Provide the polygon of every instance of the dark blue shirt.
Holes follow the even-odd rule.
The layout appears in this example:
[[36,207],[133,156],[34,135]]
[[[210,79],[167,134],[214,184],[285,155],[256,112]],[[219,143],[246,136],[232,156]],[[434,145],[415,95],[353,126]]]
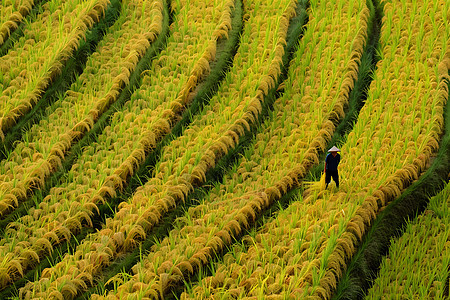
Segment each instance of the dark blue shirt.
[[336,171],[340,161],[340,154],[336,154],[335,158],[331,153],[329,153],[326,158],[325,163],[326,161],[326,170],[335,171]]

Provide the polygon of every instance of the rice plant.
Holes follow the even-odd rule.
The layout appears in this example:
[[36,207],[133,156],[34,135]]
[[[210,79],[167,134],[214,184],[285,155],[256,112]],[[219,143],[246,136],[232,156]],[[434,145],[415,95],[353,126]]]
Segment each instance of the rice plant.
[[2,0],[1,6],[2,8],[0,14],[0,47],[5,42],[13,31],[18,28],[22,21],[30,12],[34,5],[35,1],[33,0],[26,0],[16,1]]
[[[148,152],[155,147],[157,141],[170,130],[172,121],[180,113],[178,103],[183,100],[183,106],[187,105],[195,86],[206,73],[204,59],[213,60],[216,41],[215,31],[217,27],[228,27],[227,22],[232,5],[231,1],[224,3],[217,1],[210,3],[198,3],[198,10],[191,6],[183,6],[179,9],[188,12],[189,21],[187,30],[180,25],[185,22],[180,18],[176,23],[173,34],[166,49],[153,62],[154,67],[158,65],[169,55],[173,58],[178,55],[181,60],[189,57],[189,61],[182,65],[175,66],[172,72],[177,73],[182,80],[176,85],[166,83],[172,80],[173,74],[162,75],[157,68],[151,68],[143,80],[143,84],[131,97],[130,101],[124,105],[124,110],[115,114],[112,118],[112,123],[99,138],[98,142],[86,148],[77,162],[69,172],[68,180],[58,187],[54,187],[44,201],[51,207],[55,205],[64,209],[64,217],[57,216],[51,210],[46,212],[46,218],[55,222],[67,230],[77,232],[82,226],[90,226],[90,218],[96,209],[96,205],[114,196],[145,158]],[[114,231],[111,241],[106,235],[98,242],[87,245],[85,258],[95,264],[89,269],[89,273],[97,273],[112,261],[111,253],[116,253],[116,249],[133,249],[145,236],[145,232],[141,226],[128,226],[124,235]],[[168,98],[151,98],[152,93],[159,94],[165,92]],[[202,17],[205,10],[212,16],[207,23]],[[38,285],[33,294],[45,293],[46,287],[41,292]],[[88,253],[94,249],[97,253],[100,249],[105,253],[93,255]],[[62,190],[68,192],[64,198],[57,192]],[[75,255],[79,261],[84,252],[78,252]],[[111,231],[105,228],[101,235]],[[104,242],[108,242],[104,247],[98,248]],[[141,96],[153,101],[144,101]],[[42,224],[42,218],[35,223]],[[185,35],[178,34],[183,30]],[[151,213],[150,217],[158,216]],[[166,89],[169,85],[173,89]],[[124,124],[124,117],[128,122]],[[80,177],[87,178],[80,181]],[[76,210],[77,206],[83,210]],[[184,49],[179,48],[182,44]]]
[[[44,181],[57,166],[52,164],[57,156],[59,164],[64,158],[65,153],[76,140],[85,132],[90,129],[101,114],[117,97],[117,93],[125,84],[116,83],[116,87],[111,87],[104,83],[118,79],[123,82],[123,75],[130,76],[137,62],[131,65],[126,54],[121,60],[116,59],[123,56],[123,52],[115,51],[122,43],[127,44],[128,52],[140,52],[143,56],[142,40],[153,39],[161,30],[163,2],[154,2],[152,9],[142,16],[130,18],[126,11],[115,25],[114,32],[106,36],[99,46],[100,50],[95,52],[87,64],[86,70],[72,86],[70,90],[52,107],[54,113],[31,128],[24,136],[24,143],[19,143],[6,161],[2,162],[3,170],[2,175],[3,181],[1,189],[2,195],[1,203],[8,203],[9,207],[1,211],[3,215],[10,210],[10,206],[16,207],[20,200],[24,199],[29,191],[43,186]],[[68,216],[63,207],[52,209],[54,206],[45,201],[44,205],[29,210],[39,228],[51,218],[49,214],[58,214],[60,220],[63,215]],[[77,219],[69,219],[65,222],[75,231],[80,230],[83,223],[90,226],[92,213],[96,208],[95,204],[83,204],[89,210],[82,212],[78,212],[73,209],[69,210],[69,214],[77,215]],[[132,12],[143,5],[139,0],[122,3]],[[83,179],[78,184],[87,183],[84,177],[74,177],[72,172],[66,179],[71,180]],[[9,176],[15,176],[21,183],[7,181]],[[115,192],[105,188],[98,191],[110,195]],[[12,162],[16,163],[13,170],[6,168]],[[58,244],[61,239],[57,238],[52,240],[51,244]],[[98,75],[97,80],[91,79],[90,73]],[[137,33],[137,25],[141,26],[141,33]],[[48,233],[53,236],[56,229],[52,229]],[[59,194],[63,197],[67,197],[66,193],[61,194],[60,189]],[[86,125],[80,127],[80,119]],[[129,26],[123,26],[124,22],[128,22]],[[11,189],[11,184],[16,184],[15,188]],[[134,36],[128,34],[132,29]],[[113,60],[116,69],[111,65]]]
[[[435,4],[404,0],[401,4],[402,14],[389,3],[385,4],[385,20],[382,30],[382,60],[372,83],[367,102],[346,142],[341,148],[344,158],[340,166],[340,173],[345,180],[339,192],[307,192],[302,199],[281,212],[274,220],[265,224],[253,241],[254,245],[241,254],[242,260],[237,264],[221,263],[216,269],[227,274],[223,282],[227,282],[227,289],[237,290],[239,297],[249,296],[258,297],[258,289],[262,288],[267,296],[272,292],[274,297],[287,297],[303,298],[312,297],[329,298],[363,235],[375,217],[377,212],[387,205],[424,170],[426,161],[436,148],[438,137],[442,130],[443,105],[447,99],[448,63],[449,58],[447,49],[448,31],[429,30],[425,35],[425,41],[431,40],[430,47],[421,49],[423,55],[415,62],[415,49],[404,54],[402,47],[397,47],[399,37],[427,25],[414,22],[419,17],[433,21],[433,26],[440,28],[448,26]],[[249,269],[262,278],[276,282],[280,273],[272,275],[271,270],[284,266],[286,260],[289,271],[283,276],[283,287],[274,292],[259,280],[247,281]],[[272,244],[272,252],[292,241],[289,237],[300,229],[307,234],[296,239],[301,246],[287,245],[285,253],[278,262],[270,264],[271,260],[264,248]],[[221,288],[212,288],[206,283],[211,280],[205,278],[197,287],[193,287],[190,294],[183,294],[184,298],[197,298],[206,293],[218,298],[223,296]],[[427,91],[428,97],[418,97],[416,103],[407,100],[402,92],[410,90],[414,93]],[[425,110],[424,122],[408,122],[418,108]],[[420,69],[419,76],[411,71],[409,76],[400,74],[412,68]],[[397,119],[390,107],[403,112]],[[416,285],[419,281],[413,277],[407,284]],[[418,12],[412,16],[410,7],[418,7]],[[312,4],[311,12],[318,13],[319,9]],[[429,69],[424,68],[423,60],[428,60],[433,57],[427,64]],[[299,220],[292,229],[290,220]],[[411,39],[413,49],[417,40]],[[212,276],[224,276],[218,272]],[[321,18],[322,23],[330,18]],[[384,157],[394,154],[389,160]],[[314,28],[314,21],[309,28]]]
[[[166,196],[158,194],[159,201],[154,204],[154,209],[150,206],[146,196],[142,197],[147,191],[156,189],[151,184],[153,179],[150,179],[149,183],[144,188],[139,190],[133,198],[131,203],[125,203],[121,204],[120,209],[116,216],[111,222],[107,221],[107,228],[101,233],[106,234],[112,233],[111,229],[108,228],[110,224],[114,226],[114,231],[125,231],[126,239],[129,239],[130,243],[124,245],[124,250],[128,251],[140,242],[143,236],[135,236],[132,232],[146,232],[141,230],[145,228],[147,232],[152,224],[148,221],[152,221],[155,216],[159,219],[158,215],[162,214],[175,204],[172,197],[183,198],[186,191],[179,192],[184,180],[180,180],[178,184],[171,186],[167,183]],[[192,173],[195,177],[194,182],[195,184],[195,180],[204,180],[204,174],[208,168],[214,165],[214,163],[211,158],[207,158],[200,152],[197,156],[200,154],[201,159],[196,167],[192,169]],[[208,253],[196,253],[192,258],[191,267],[196,268],[207,261],[208,257]],[[195,143],[189,143],[194,149],[198,147],[198,143],[208,146],[212,140],[207,138],[202,144],[202,136],[199,136]],[[225,137],[221,139],[219,136],[218,138],[223,147],[229,147],[234,143]],[[158,285],[159,289],[165,289],[172,284],[173,278],[169,277],[167,282],[165,281],[162,285]],[[291,3],[288,10],[285,13],[286,17],[293,15],[293,7]],[[248,70],[248,68],[245,64],[241,64],[236,70],[235,72],[242,70]],[[239,107],[239,102],[234,98],[230,98],[231,103]],[[175,159],[172,154],[163,154],[163,157],[166,157],[171,160]],[[286,34],[287,27],[280,29],[280,34]],[[222,101],[223,98],[217,97],[218,100],[211,99],[211,103],[217,103],[216,100]],[[238,119],[244,113],[235,114],[234,120]],[[128,221],[122,218],[124,214],[129,216]],[[180,273],[175,271],[179,269],[178,267],[173,269],[176,274]],[[249,86],[249,90],[255,92],[253,88]],[[105,236],[102,238],[105,242],[108,240]],[[213,117],[208,123],[216,120]],[[135,212],[129,209],[139,209]],[[174,167],[170,168],[173,170],[179,169]],[[197,160],[194,158],[191,163],[193,163]],[[282,55],[282,52],[278,52],[278,55]],[[120,224],[124,224],[120,227],[116,227]],[[200,132],[194,131],[196,135]],[[188,156],[192,154],[187,151]],[[187,141],[184,137],[182,141]],[[276,46],[278,44],[274,44],[272,47]],[[202,116],[198,119],[204,119]],[[189,160],[184,160],[185,162],[189,162]],[[243,107],[251,107],[247,105]],[[195,123],[192,127],[196,127]],[[97,238],[101,238],[99,234]],[[230,123],[232,124],[233,120],[231,120]],[[167,178],[169,180],[172,176]],[[218,125],[216,128],[220,128]],[[205,159],[207,163],[205,165]],[[231,0],[229,3],[232,4]]]
[[46,89],[63,68],[64,64],[78,46],[80,41],[85,35],[87,30],[104,15],[108,0],[76,1],[62,1],[54,0],[43,4],[44,12],[32,23],[25,28],[24,35],[15,44],[13,49],[0,58],[0,64],[3,77],[0,83],[0,112],[0,138],[4,138],[5,133],[15,124],[18,119],[29,111],[39,100]]
[[[226,245],[232,243],[232,235],[239,235],[242,230],[255,220],[255,214],[261,211],[262,207],[267,207],[270,203],[268,195],[261,194],[249,193],[242,197],[241,201],[234,199],[226,201],[222,201],[213,202],[205,216],[196,219],[199,225],[187,226],[174,230],[161,248],[153,250],[144,262],[136,266],[136,273],[144,273],[149,266],[156,267],[155,259],[162,256],[167,257],[167,262],[175,260],[180,270],[186,270],[185,277],[190,272],[201,269],[204,264],[205,258],[212,256],[216,251],[220,251]],[[144,285],[149,285],[148,294],[158,292],[157,290],[152,290],[152,286],[158,286],[158,281],[157,276],[152,280]],[[131,292],[131,287],[136,281],[136,275],[135,278],[118,290]],[[285,192],[288,186],[294,183],[285,178],[279,188]],[[178,271],[173,273],[173,280],[176,282],[179,275]],[[230,147],[230,142],[222,139],[224,147]],[[226,202],[234,205],[229,209],[222,205]],[[197,127],[191,132],[195,133],[202,127]],[[272,165],[282,167],[283,164],[272,163]],[[206,117],[203,117],[202,124],[206,124]],[[192,148],[199,143],[190,143]],[[209,105],[214,106],[214,98]],[[192,249],[197,249],[194,255]],[[217,151],[223,148],[217,147]],[[286,95],[286,100],[290,97]],[[268,145],[263,145],[266,149]],[[185,254],[189,252],[193,255]],[[247,109],[251,106],[246,105]],[[214,155],[218,152],[213,151]],[[192,141],[191,138],[186,141]],[[237,57],[241,54],[238,52]],[[255,60],[251,63],[255,64]]]
[[[78,155],[77,161],[41,202],[36,200],[25,216],[9,222],[0,241],[0,289],[25,276],[64,242],[74,241],[77,250],[58,253],[58,263],[52,263],[19,291],[19,299],[44,298],[73,299],[94,285],[99,275],[118,258],[139,248],[170,211],[184,202],[195,188],[205,185],[208,174],[258,126],[253,144],[242,152],[238,162],[226,174],[222,183],[211,188],[198,205],[188,209],[174,222],[172,231],[144,252],[130,274],[123,271],[109,281],[114,289],[99,288],[93,299],[162,298],[186,285],[182,298],[329,298],[369,227],[380,212],[424,171],[437,148],[443,129],[443,109],[448,97],[449,50],[448,3],[442,0],[424,2],[419,0],[383,1],[384,16],[378,53],[380,57],[366,102],[350,134],[342,145],[341,188],[325,190],[301,183],[309,170],[316,165],[346,111],[349,95],[357,79],[360,61],[372,28],[372,1],[309,1],[309,20],[288,70],[286,80],[280,84],[289,29],[298,0],[245,0],[243,7],[244,28],[228,74],[200,113],[190,115],[190,124],[164,148],[149,177],[132,196],[114,209],[107,201],[119,194],[165,135],[170,134],[211,73],[224,42],[231,34],[236,1],[150,1],[122,0],[119,17],[88,60],[85,69],[64,94],[48,108],[41,121],[24,132],[22,139],[0,164],[0,217],[4,217],[35,191],[42,189],[51,175],[63,164],[70,149],[85,136],[128,86],[139,62],[162,31],[164,6],[170,5],[172,23],[166,45],[142,75],[142,83],[121,109],[112,115],[110,125]],[[94,23],[104,16],[109,0],[59,1],[46,1],[35,21],[24,24],[24,34],[0,60],[0,137],[34,107]],[[439,207],[435,199],[426,214],[410,225],[404,238],[394,242],[369,299],[388,293],[398,297],[445,298],[448,288],[446,206]],[[0,1],[0,46],[30,11],[35,1]],[[93,225],[103,203],[113,214],[98,231],[78,241],[74,235]],[[278,201],[300,186],[304,188],[287,209]],[[263,219],[275,205],[281,211]],[[276,88],[279,97],[273,104],[269,99]],[[273,111],[263,120],[268,104]],[[255,222],[263,222],[262,228],[255,228]]]
[[388,255],[382,261],[379,274],[365,299],[376,299],[388,294],[393,298],[409,298],[446,299],[448,291],[449,265],[450,249],[448,245],[448,240],[450,235],[448,207],[449,209],[449,184],[441,193],[431,199],[427,210],[416,219],[408,223],[404,233],[400,238],[391,241]]

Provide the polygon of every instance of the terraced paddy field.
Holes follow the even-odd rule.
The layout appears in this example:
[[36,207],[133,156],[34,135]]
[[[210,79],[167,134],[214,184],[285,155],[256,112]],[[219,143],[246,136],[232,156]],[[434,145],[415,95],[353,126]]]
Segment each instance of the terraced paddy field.
[[[450,220],[448,211],[450,162],[450,110],[449,106],[450,64],[450,4],[443,0],[418,1],[226,0],[197,1],[189,0],[63,0],[2,1],[0,20],[0,299],[447,299],[449,295]],[[341,149],[340,185],[321,189],[319,183],[327,150],[334,145]]]

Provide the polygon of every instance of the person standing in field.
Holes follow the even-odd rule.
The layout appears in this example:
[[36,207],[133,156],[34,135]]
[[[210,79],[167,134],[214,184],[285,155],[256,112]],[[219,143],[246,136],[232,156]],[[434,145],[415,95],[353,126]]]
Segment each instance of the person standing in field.
[[336,187],[339,188],[339,182],[338,167],[340,160],[340,154],[337,153],[341,150],[334,146],[332,148],[328,150],[329,154],[326,156],[325,163],[324,171],[325,175],[325,182],[326,184],[325,189],[327,188],[332,178],[336,184]]

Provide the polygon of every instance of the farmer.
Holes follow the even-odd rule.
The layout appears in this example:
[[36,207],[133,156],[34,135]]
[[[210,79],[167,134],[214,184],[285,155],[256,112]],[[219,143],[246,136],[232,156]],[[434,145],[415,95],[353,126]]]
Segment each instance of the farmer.
[[340,154],[337,153],[341,150],[334,146],[327,151],[330,153],[326,156],[325,163],[324,171],[325,173],[325,177],[326,189],[331,180],[332,177],[335,182],[337,188],[339,188],[339,181],[338,168],[337,170],[340,160]]

